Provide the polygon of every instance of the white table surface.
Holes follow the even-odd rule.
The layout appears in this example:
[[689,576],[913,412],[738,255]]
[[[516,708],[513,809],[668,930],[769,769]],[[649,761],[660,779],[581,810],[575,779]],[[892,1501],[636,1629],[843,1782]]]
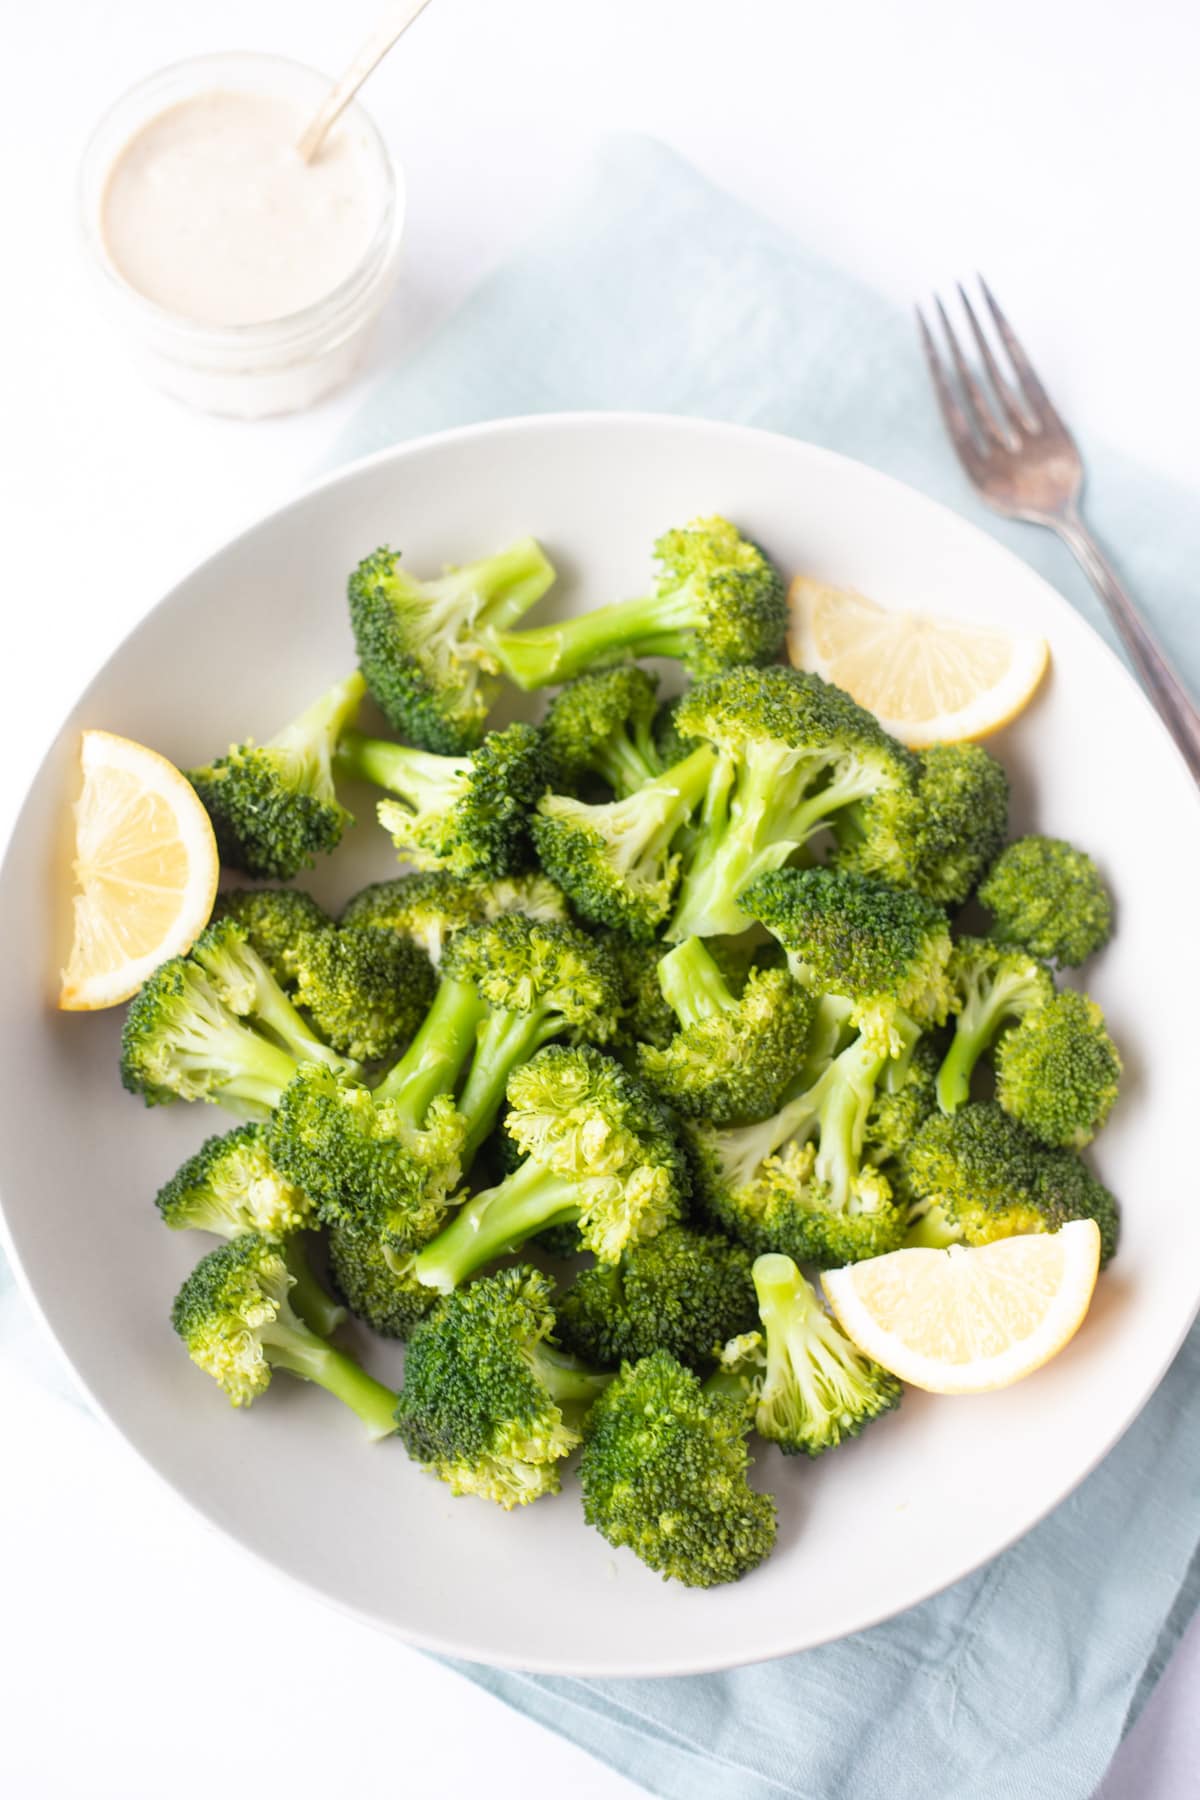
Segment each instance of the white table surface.
[[[74,243],[73,183],[88,125],[118,91],[160,63],[229,46],[281,51],[328,68],[347,56],[376,19],[380,0],[208,0],[200,7],[154,0],[64,0],[6,10],[0,36],[8,76],[0,119],[6,247],[0,297],[0,504],[6,556],[0,829],[6,826],[63,708],[120,636],[203,553],[302,483],[381,365],[409,351],[545,214],[598,130],[652,130],[804,239],[904,300],[984,265],[1073,422],[1200,486],[1195,218],[1200,119],[1194,96],[1200,13],[1173,0],[1007,0],[860,0],[844,8],[791,0],[438,0],[372,85],[369,103],[408,168],[411,200],[404,277],[360,384],[310,415],[248,427],[190,414],[134,382],[95,312]],[[239,1790],[296,1778],[313,1791],[524,1796],[534,1766],[540,1789],[613,1800],[634,1788],[428,1660],[321,1607],[230,1549],[88,1417],[1,1364],[3,1625],[0,1641],[0,1788],[14,1800],[203,1800],[237,1768]],[[1200,1632],[1192,1632],[1103,1788],[1103,1800],[1183,1800],[1200,1789]],[[253,1703],[235,1701],[229,1656]]]

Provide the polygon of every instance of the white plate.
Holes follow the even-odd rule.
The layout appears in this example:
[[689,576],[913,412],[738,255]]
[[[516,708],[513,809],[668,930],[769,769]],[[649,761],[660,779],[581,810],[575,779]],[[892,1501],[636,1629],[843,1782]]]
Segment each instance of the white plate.
[[[29,1291],[97,1406],[164,1480],[236,1541],[326,1597],[427,1647],[480,1660],[560,1673],[659,1674],[699,1671],[794,1651],[859,1629],[911,1606],[997,1553],[1066,1496],[1129,1424],[1164,1372],[1200,1299],[1200,1225],[1189,1146],[1198,1075],[1179,1017],[1200,990],[1200,964],[1188,912],[1200,885],[1197,796],[1164,730],[1120,664],[1059,596],[1017,559],[963,521],[893,481],[815,447],[743,429],[667,418],[592,415],[505,422],[447,434],[390,451],[340,472],[237,539],[191,574],[118,649],[66,721],[19,818],[0,880],[0,1008],[9,1048],[0,1102],[0,1188],[13,1249]],[[268,732],[353,663],[343,595],[347,570],[380,541],[400,545],[416,572],[484,552],[525,531],[541,537],[561,571],[560,604],[575,608],[644,589],[652,540],[664,527],[716,510],[762,540],[782,567],[857,586],[880,601],[1044,632],[1053,646],[1053,673],[1028,713],[995,745],[1014,779],[1014,824],[1069,835],[1097,855],[1119,898],[1119,935],[1086,974],[1127,1060],[1123,1097],[1099,1147],[1098,1168],[1125,1204],[1124,1243],[1083,1331],[1058,1360],[1021,1386],[974,1400],[941,1400],[915,1393],[859,1441],[814,1465],[762,1448],[755,1477],[780,1499],[779,1548],[760,1570],[736,1586],[701,1593],[666,1584],[582,1525],[577,1488],[510,1515],[447,1490],[409,1464],[396,1443],[371,1447],[331,1400],[282,1376],[250,1413],[236,1413],[185,1357],[166,1323],[171,1296],[205,1240],[162,1230],[151,1201],[159,1184],[204,1135],[229,1123],[217,1108],[144,1109],[117,1085],[118,1015],[58,1016],[51,1005],[63,942],[68,816],[81,726],[104,727],[149,743],[187,767],[239,737]],[[368,822],[313,885],[331,900],[390,866],[388,845]],[[371,1368],[399,1375],[398,1347],[364,1340]]]

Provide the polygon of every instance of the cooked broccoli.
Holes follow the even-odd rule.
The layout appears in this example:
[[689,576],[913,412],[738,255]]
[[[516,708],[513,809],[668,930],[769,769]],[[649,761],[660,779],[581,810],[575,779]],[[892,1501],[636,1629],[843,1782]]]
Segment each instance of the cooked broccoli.
[[954,998],[946,971],[953,947],[943,909],[916,894],[868,877],[824,869],[780,870],[762,875],[742,894],[741,902],[748,915],[764,924],[786,948],[792,973],[814,992],[839,996],[853,1002],[849,1021],[894,1056],[916,1036],[913,1026],[923,1029],[943,1022]]
[[611,1044],[620,1054],[635,1053],[639,1044],[647,1043],[664,1049],[678,1029],[678,1020],[663,995],[658,976],[658,964],[665,947],[656,940],[638,941],[619,931],[601,929],[595,934],[608,950],[617,974],[619,995],[618,1029]]
[[[936,1036],[922,1036],[912,1055],[901,1068],[890,1062],[885,1068],[867,1114],[864,1129],[863,1154],[866,1160],[883,1169],[892,1182],[894,1159],[900,1156],[921,1126],[937,1107],[937,1078],[942,1059],[942,1048]],[[894,1068],[898,1077],[893,1087],[886,1085]]]
[[735,997],[702,940],[686,939],[658,964],[661,987],[681,1026],[665,1049],[639,1045],[638,1073],[680,1112],[719,1125],[764,1117],[772,1111],[797,1072],[804,1055],[813,1012],[812,995],[785,970],[750,970],[742,995]]
[[401,1254],[392,1249],[385,1238],[369,1226],[343,1222],[331,1226],[328,1233],[329,1267],[334,1287],[350,1311],[380,1335],[402,1339],[408,1338],[417,1323],[431,1311],[438,1298],[434,1291],[418,1282],[411,1272],[411,1252]]
[[510,1509],[559,1490],[561,1461],[581,1442],[577,1423],[611,1378],[585,1368],[553,1345],[554,1317],[549,1279],[530,1267],[511,1267],[479,1280],[440,1301],[431,1315],[414,1329],[407,1348],[403,1386],[396,1408],[397,1429],[409,1455],[460,1495],[474,1494]]
[[1046,961],[1069,967],[1081,964],[1106,944],[1112,932],[1112,900],[1091,857],[1060,839],[1029,835],[1010,844],[999,855],[979,889],[978,898],[994,917],[989,934],[995,942],[1017,946]]
[[935,745],[919,754],[916,789],[900,788],[866,811],[856,805],[840,811],[833,823],[836,844],[834,863],[841,869],[885,878],[946,905],[963,905],[999,851],[1007,829],[1009,782],[1001,765],[977,744]]
[[555,884],[539,873],[481,881],[440,870],[413,872],[367,886],[350,899],[340,917],[341,926],[366,926],[393,930],[417,943],[436,967],[451,934],[465,926],[488,922],[508,912],[518,912],[538,922],[569,922],[565,898]]
[[654,937],[670,913],[679,880],[681,861],[680,850],[692,817],[707,796],[716,767],[716,758],[708,746],[700,746],[685,760],[620,799],[605,803],[589,803],[564,794],[547,793],[540,802],[532,822],[533,839],[543,867],[584,918],[645,941]]
[[337,757],[338,770],[385,788],[398,798],[379,802],[378,817],[404,858],[423,869],[444,868],[463,876],[505,876],[519,872],[529,861],[528,819],[545,785],[545,769],[540,732],[531,725],[519,723],[486,735],[473,754],[444,756],[350,732],[343,735]]
[[187,955],[171,959],[154,971],[129,1007],[122,1035],[121,1076],[125,1089],[142,1095],[149,1106],[178,1100],[219,1102],[250,1117],[264,1117],[275,1107],[302,1062],[323,1065],[330,1079],[355,1073],[358,1068],[315,1038],[238,925],[227,919],[207,928]]
[[349,579],[349,611],[362,673],[391,727],[429,751],[455,756],[473,749],[483,736],[488,711],[497,690],[498,661],[486,638],[489,630],[514,624],[553,584],[554,570],[533,538],[523,538],[497,554],[463,566],[425,583],[414,579],[401,568],[399,554],[383,548],[364,559]]
[[335,1048],[360,1060],[373,1061],[393,1056],[414,1036],[427,1011],[437,982],[430,960],[416,944],[397,934],[366,927],[324,927],[303,933],[284,954],[284,965],[293,983],[295,1001],[308,1013],[323,1038]]
[[1006,1027],[1044,1007],[1054,996],[1053,976],[1045,966],[1020,948],[1009,948],[970,936],[958,939],[947,970],[956,996],[955,1034],[938,1076],[938,1105],[949,1115],[969,1099],[972,1075],[980,1059]]
[[1107,1031],[1102,1010],[1084,994],[1064,990],[1002,1038],[996,1054],[996,1096],[1001,1106],[1049,1146],[1083,1148],[1104,1124],[1117,1097],[1122,1067],[1118,1052]]
[[265,1131],[259,1124],[246,1124],[206,1141],[159,1190],[155,1201],[161,1217],[170,1229],[200,1229],[229,1240],[249,1231],[281,1243],[283,1256],[293,1279],[292,1303],[304,1322],[321,1336],[327,1336],[345,1319],[345,1312],[328,1298],[312,1272],[305,1249],[304,1232],[318,1222],[311,1199],[285,1178],[272,1161]]
[[682,737],[677,725],[678,710],[685,696],[677,693],[659,704],[653,724],[653,743],[661,768],[668,768],[685,759],[696,746],[695,739]]
[[717,755],[705,806],[687,843],[686,865],[667,935],[674,940],[743,932],[750,922],[741,895],[755,877],[789,863],[821,828],[831,823],[843,807],[856,803],[866,819],[883,797],[913,786],[916,761],[846,694],[812,674],[778,666],[766,669],[739,668],[695,686],[684,698],[675,717],[680,733],[704,740]]
[[556,684],[629,657],[663,656],[677,658],[701,677],[740,663],[767,663],[779,654],[786,630],[787,604],[782,578],[760,549],[722,518],[712,517],[664,534],[654,545],[661,572],[652,595],[614,604],[556,624],[514,632],[498,628],[488,638],[509,678],[525,690]]
[[717,1233],[702,1234],[683,1225],[669,1225],[650,1241],[628,1249],[616,1264],[598,1263],[582,1272],[560,1297],[557,1305],[558,1335],[567,1349],[600,1367],[614,1367],[662,1348],[693,1369],[710,1368],[722,1343],[751,1327],[757,1318],[749,1252]]
[[212,922],[230,918],[244,930],[249,941],[278,981],[286,988],[290,985],[291,977],[285,964],[285,955],[305,932],[319,930],[332,924],[330,917],[311,896],[299,889],[276,887],[242,888],[228,889],[218,894],[213,908]]
[[1093,1217],[1101,1232],[1103,1264],[1115,1253],[1119,1228],[1118,1202],[1087,1169],[1074,1150],[1048,1150],[1027,1129],[993,1102],[967,1104],[949,1117],[936,1114],[925,1123],[904,1156],[904,1169],[917,1208],[907,1242],[936,1247],[959,1241],[977,1245],[1012,1235],[1054,1230],[1073,1219]]
[[748,1483],[748,1408],[739,1400],[704,1392],[697,1376],[661,1349],[622,1370],[587,1415],[579,1471],[586,1519],[611,1545],[630,1548],[648,1567],[690,1586],[707,1587],[738,1579],[761,1563],[772,1550],[777,1530],[772,1497],[754,1491]]
[[351,819],[337,799],[331,763],[338,738],[355,717],[366,687],[357,672],[332,689],[263,746],[247,740],[205,767],[186,772],[212,820],[222,862],[251,874],[285,881],[336,847]]
[[681,1216],[690,1186],[687,1165],[672,1116],[654,1094],[612,1060],[589,1046],[570,1048],[552,1045],[515,1070],[509,1079],[506,1128],[526,1153],[526,1160],[497,1186],[472,1197],[435,1240],[415,1257],[414,1272],[425,1284],[447,1293],[491,1261],[550,1226],[578,1222],[584,1247],[602,1261],[615,1262],[630,1245],[648,1240]]
[[391,1435],[396,1429],[393,1413],[396,1395],[365,1372],[353,1358],[337,1350],[303,1324],[288,1298],[294,1281],[277,1246],[261,1236],[248,1233],[218,1247],[202,1259],[183,1284],[175,1300],[170,1321],[194,1362],[214,1378],[235,1406],[249,1406],[269,1385],[276,1368],[325,1388],[358,1415],[373,1440]]
[[620,798],[661,773],[664,766],[654,743],[657,679],[636,665],[630,664],[581,676],[564,687],[551,702],[542,725],[551,784],[559,790],[576,794],[590,777],[598,777]]
[[768,1253],[757,1258],[752,1269],[762,1327],[726,1344],[715,1386],[730,1378],[745,1380],[753,1402],[755,1430],[787,1454],[820,1455],[857,1435],[870,1421],[898,1406],[902,1392],[900,1381],[856,1348],[824,1309],[815,1292],[788,1256]]

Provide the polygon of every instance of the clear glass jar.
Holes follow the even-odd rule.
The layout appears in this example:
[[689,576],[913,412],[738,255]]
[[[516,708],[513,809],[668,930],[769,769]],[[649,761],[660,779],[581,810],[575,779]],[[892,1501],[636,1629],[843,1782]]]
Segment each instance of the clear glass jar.
[[84,235],[105,301],[144,371],[172,395],[203,410],[249,419],[306,408],[344,381],[354,369],[395,275],[404,214],[403,180],[373,122],[357,103],[347,107],[336,128],[353,133],[369,181],[378,222],[357,266],[320,300],[286,316],[255,324],[224,326],[196,322],[168,311],[142,295],[123,276],[108,253],[100,220],[109,175],[122,150],[150,120],[177,103],[213,91],[252,93],[286,99],[313,113],[331,85],[327,76],[286,59],[246,52],[206,56],[171,65],[146,79],[119,99],[96,127],[83,156],[80,197]]

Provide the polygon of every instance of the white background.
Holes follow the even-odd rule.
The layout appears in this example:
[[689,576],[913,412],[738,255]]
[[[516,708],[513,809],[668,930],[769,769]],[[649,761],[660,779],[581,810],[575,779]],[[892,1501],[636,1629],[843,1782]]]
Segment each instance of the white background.
[[[88,126],[118,91],[166,60],[223,48],[273,49],[332,68],[375,23],[377,0],[204,0],[61,0],[6,10],[0,40],[6,74],[0,158],[6,236],[0,287],[0,515],[5,555],[0,828],[6,825],[59,714],[122,633],[203,553],[302,483],[384,362],[402,356],[538,224],[599,130],[652,130],[813,245],[905,301],[983,265],[1072,421],[1200,487],[1195,240],[1200,12],[1178,0],[860,0],[842,7],[788,0],[437,0],[371,86],[368,103],[409,172],[410,208],[403,280],[359,385],[306,417],[245,427],[188,414],[130,378],[95,311],[74,238],[74,181]],[[635,1789],[446,1671],[296,1594],[209,1533],[89,1419],[0,1363],[0,1528],[5,1623],[0,1638],[0,1789],[14,1800],[201,1800],[236,1773],[239,1792],[282,1780],[325,1791],[507,1796],[568,1786],[578,1800],[615,1800]],[[1193,1633],[1104,1787],[1104,1800],[1182,1800],[1200,1789],[1200,1633]]]

